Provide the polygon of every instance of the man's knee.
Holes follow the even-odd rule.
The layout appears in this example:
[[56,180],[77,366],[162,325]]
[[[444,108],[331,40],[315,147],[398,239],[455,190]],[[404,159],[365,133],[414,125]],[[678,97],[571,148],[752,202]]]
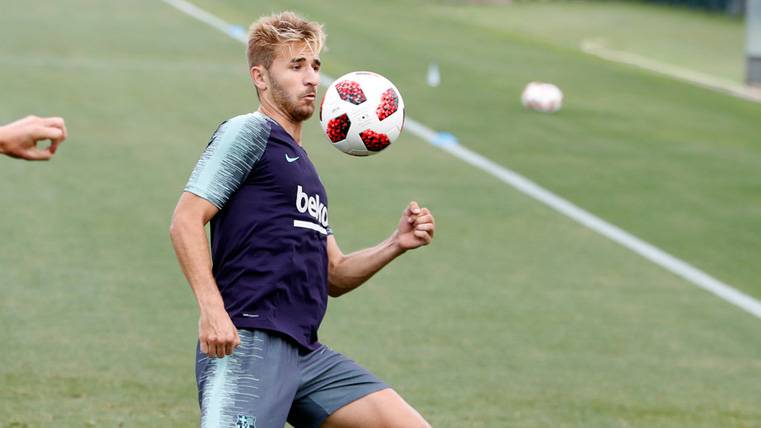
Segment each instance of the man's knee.
[[419,428],[431,428],[431,424],[427,423],[429,422],[427,421],[421,417],[422,420],[418,421],[418,424],[416,425],[403,425],[406,427],[413,426]]
[[417,411],[402,399],[396,392],[389,388],[370,394],[339,409],[328,418],[323,425],[323,428],[347,428],[356,426],[379,428],[430,428],[431,426]]
[[398,417],[385,421],[386,423],[382,424],[384,428],[431,428],[431,426],[416,410],[413,414],[406,415],[402,417]]

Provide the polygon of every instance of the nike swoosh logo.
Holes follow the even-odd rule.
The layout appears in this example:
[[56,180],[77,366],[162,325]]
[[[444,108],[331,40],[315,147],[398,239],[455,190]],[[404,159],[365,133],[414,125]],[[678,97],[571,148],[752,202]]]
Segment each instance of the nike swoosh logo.
[[286,157],[287,162],[291,163],[299,159],[299,156],[294,157],[292,158],[287,155],[289,154],[285,154],[285,159]]

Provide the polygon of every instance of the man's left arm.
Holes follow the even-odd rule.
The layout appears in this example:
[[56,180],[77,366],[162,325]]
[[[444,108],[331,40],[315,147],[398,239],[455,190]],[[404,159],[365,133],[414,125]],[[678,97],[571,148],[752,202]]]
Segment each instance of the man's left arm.
[[337,297],[358,287],[394,259],[408,250],[414,249],[431,243],[435,232],[435,219],[428,209],[419,207],[417,203],[413,201],[406,208],[402,214],[397,228],[390,237],[375,246],[345,255],[341,252],[333,235],[328,236],[328,268],[329,296]]

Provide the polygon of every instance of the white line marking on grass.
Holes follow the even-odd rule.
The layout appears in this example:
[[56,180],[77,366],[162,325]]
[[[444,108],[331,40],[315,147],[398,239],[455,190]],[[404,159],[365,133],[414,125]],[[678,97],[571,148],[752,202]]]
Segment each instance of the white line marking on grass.
[[750,296],[739,291],[681,260],[590,213],[547,190],[519,174],[501,166],[486,158],[456,143],[456,140],[449,142],[443,141],[431,143],[472,165],[489,173],[523,193],[541,202],[572,219],[631,250],[658,265],[756,316],[761,319],[761,303]]
[[[521,192],[543,203],[579,223],[622,245],[656,264],[756,316],[761,319],[761,302],[708,275],[700,270],[586,211],[545,189],[521,175],[502,166],[460,145],[454,135],[435,131],[408,117],[405,124],[407,130],[431,144],[476,167],[490,174]],[[229,24],[217,17],[183,0],[162,0],[189,15],[206,23],[235,39],[245,44],[247,40],[245,34],[241,35],[240,27]],[[321,83],[328,85],[333,81],[330,77],[322,75]]]
[[247,45],[247,36],[244,29],[243,31],[240,26],[230,24],[218,17],[198,7],[193,4],[183,0],[162,0],[166,3],[185,13],[190,16],[199,20],[226,34],[230,37]]
[[632,53],[610,49],[604,46],[600,40],[584,40],[581,44],[581,51],[606,60],[631,65],[694,84],[709,89],[717,91],[751,101],[761,102],[761,90],[755,88],[744,86],[735,82],[676,66],[660,62]]

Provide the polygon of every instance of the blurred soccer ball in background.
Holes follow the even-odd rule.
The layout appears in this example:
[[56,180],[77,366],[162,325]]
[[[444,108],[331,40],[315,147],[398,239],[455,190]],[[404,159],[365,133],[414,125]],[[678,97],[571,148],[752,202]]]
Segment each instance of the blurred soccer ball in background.
[[555,84],[540,82],[530,82],[525,88],[522,94],[521,99],[523,106],[529,109],[546,113],[553,113],[558,111],[562,107],[563,97],[562,91]]
[[342,76],[335,80],[325,92],[320,108],[320,120],[323,131],[334,146],[345,153],[356,156],[366,156],[374,154],[384,149],[397,139],[402,129],[404,120],[404,104],[398,89],[387,79],[376,73],[364,71],[357,71]]

